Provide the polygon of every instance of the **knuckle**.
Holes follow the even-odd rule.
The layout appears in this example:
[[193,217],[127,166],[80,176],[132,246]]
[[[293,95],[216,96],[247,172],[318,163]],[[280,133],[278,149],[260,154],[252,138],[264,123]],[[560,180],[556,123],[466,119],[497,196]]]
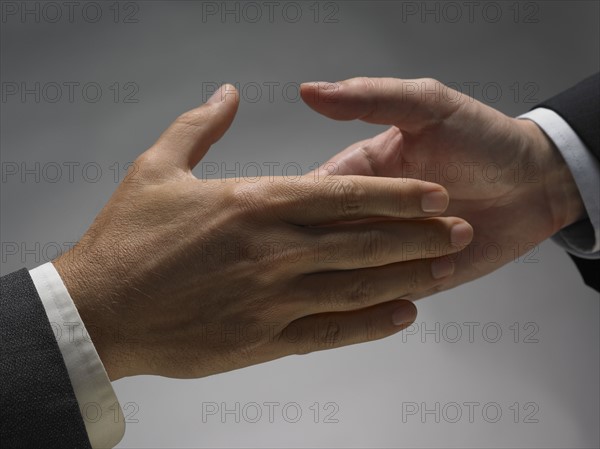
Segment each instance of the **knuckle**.
[[465,104],[465,95],[453,89],[434,78],[424,78],[420,80],[420,88],[421,92],[420,99],[427,110],[430,123],[427,126],[433,126],[438,125],[451,116]]
[[355,306],[359,307],[364,306],[372,302],[372,301],[376,296],[376,290],[375,286],[372,281],[370,281],[364,278],[359,278],[353,282],[348,289],[346,295],[345,300]]
[[419,290],[421,286],[421,278],[420,273],[422,269],[422,264],[416,265],[418,264],[411,264],[409,270],[406,274],[406,278],[405,283],[407,292],[411,293]]
[[[316,350],[310,345],[310,340],[305,338],[301,338],[301,339],[293,341],[293,344],[291,346],[291,352],[298,355],[305,355],[310,353]],[[290,332],[288,327],[281,332],[278,337],[278,342],[290,343],[287,334]]]
[[440,86],[442,83],[436,79],[431,77],[427,77],[422,79],[422,84],[424,89],[432,89]]
[[397,200],[395,203],[395,209],[400,216],[405,217],[419,216],[423,213],[420,206],[420,202],[421,196],[420,189],[414,187],[414,183],[410,182],[405,185],[397,196]]
[[356,78],[356,83],[363,87],[367,92],[371,92],[372,90],[376,89],[377,85],[377,81],[375,79],[368,77],[363,77],[365,76]]
[[445,226],[441,223],[437,221],[430,221],[427,225],[423,227],[423,238],[422,243],[423,247],[423,251],[429,252],[430,251],[435,252],[439,252],[444,242],[447,241],[447,232]]
[[350,219],[360,217],[364,209],[364,205],[367,197],[367,191],[360,183],[346,179],[340,179],[331,184],[332,193],[337,200],[337,206],[339,214],[343,217]]
[[303,355],[322,350],[331,349],[340,346],[343,340],[342,329],[338,322],[331,318],[322,318],[314,322],[312,329],[310,329],[307,336],[296,346],[296,354]]
[[364,318],[363,327],[363,336],[362,341],[372,341],[377,339],[381,337],[380,334],[380,328],[376,325],[376,321],[371,314],[366,314],[368,315]]
[[146,151],[138,156],[135,160],[134,162],[134,166],[139,167],[143,167],[155,165],[157,163],[157,159],[154,153],[149,151]]
[[325,309],[330,309],[337,310],[342,309],[346,310],[349,306],[353,309],[357,309],[369,305],[376,298],[378,290],[375,283],[363,277],[356,277],[356,276],[344,286],[334,285],[324,291],[321,302],[321,307]]
[[300,342],[299,342],[296,347],[295,354],[300,355],[306,355],[311,353],[312,352],[318,350],[311,344],[310,340],[305,340]]
[[255,187],[241,186],[234,186],[230,194],[230,200],[236,210],[244,214],[255,214],[259,212],[263,209],[263,203],[260,199],[261,195],[257,194]]
[[425,231],[424,236],[425,240],[424,243],[429,246],[433,245],[434,244],[440,240],[439,235],[440,237],[440,231],[439,226],[435,225],[430,225],[425,228]]
[[432,114],[436,112],[437,107],[440,102],[443,85],[442,83],[437,80],[433,78],[424,78],[421,82],[421,99],[430,109],[429,113]]
[[360,262],[368,264],[375,264],[384,260],[389,254],[390,246],[384,233],[377,229],[368,229],[361,232],[358,236],[358,243]]
[[196,128],[200,127],[203,122],[202,118],[204,115],[202,111],[198,109],[193,109],[195,110],[190,110],[182,113],[175,119],[175,123],[185,129],[188,128]]
[[341,328],[338,322],[332,319],[325,319],[317,321],[317,322],[314,334],[314,341],[311,345],[318,350],[321,349],[327,349],[335,347],[340,343],[342,337]]
[[168,161],[164,161],[153,148],[143,153],[136,158],[129,168],[123,182],[130,184],[143,184],[145,185],[160,184],[162,180],[178,173],[177,167],[168,163]]
[[389,90],[385,80],[380,78],[360,77],[350,79],[349,85],[359,91],[364,93],[364,95],[367,99],[369,111],[360,118],[364,120],[370,118],[377,113],[379,105],[377,98],[380,93],[386,94]]
[[147,151],[137,157],[133,163],[131,171],[129,170],[125,179],[129,183],[141,181],[141,178],[157,178],[160,163],[154,153],[155,152]]

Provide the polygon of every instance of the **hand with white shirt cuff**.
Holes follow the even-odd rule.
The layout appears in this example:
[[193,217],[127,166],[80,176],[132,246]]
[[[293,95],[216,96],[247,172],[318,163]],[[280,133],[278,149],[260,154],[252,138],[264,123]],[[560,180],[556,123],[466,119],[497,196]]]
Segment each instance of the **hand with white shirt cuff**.
[[[453,258],[456,269],[451,279],[427,292],[417,292],[407,297],[415,299],[470,281],[493,271],[527,253],[544,240],[587,218],[585,204],[570,167],[552,140],[532,121],[512,118],[433,79],[356,78],[336,83],[318,82],[302,84],[302,99],[315,111],[335,120],[361,120],[369,123],[394,125],[379,137],[395,141],[383,152],[370,146],[368,141],[359,142],[333,158],[325,166],[334,163],[337,175],[359,175],[413,178],[439,183],[450,193],[450,205],[445,213],[466,219],[474,227],[474,237],[471,243]],[[596,237],[600,224],[592,220]],[[596,239],[592,239],[591,248],[597,247]],[[599,257],[591,250],[590,257]]]
[[[129,375],[150,374],[181,378],[203,377],[279,358],[379,339],[397,333],[415,321],[416,307],[401,297],[434,288],[452,277],[453,265],[447,256],[462,250],[472,237],[472,226],[458,217],[440,217],[449,203],[445,188],[429,182],[376,177],[340,177],[321,171],[297,178],[261,178],[253,182],[239,179],[199,180],[190,171],[231,125],[240,100],[234,86],[224,85],[205,105],[181,115],[135,163],[118,189],[76,246],[53,261],[29,272],[51,325],[70,338],[56,337],[92,448],[113,447],[122,437],[126,423],[110,382]],[[382,138],[372,140],[371,146],[383,152],[395,141]]]
[[85,427],[92,449],[114,447],[122,438],[125,432],[125,423],[124,414],[101,360],[90,338],[86,328],[69,293],[52,263],[49,262],[34,269],[29,272],[56,338]]

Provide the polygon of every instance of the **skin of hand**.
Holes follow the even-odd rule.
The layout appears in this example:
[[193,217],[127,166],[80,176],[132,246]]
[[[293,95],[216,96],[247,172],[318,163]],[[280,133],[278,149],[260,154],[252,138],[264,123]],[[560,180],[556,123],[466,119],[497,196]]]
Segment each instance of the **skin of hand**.
[[489,273],[532,250],[531,258],[535,260],[536,245],[585,215],[583,204],[573,177],[558,150],[537,125],[531,121],[512,118],[433,79],[354,78],[337,83],[316,82],[303,84],[300,91],[303,99],[314,111],[336,120],[362,120],[369,123],[392,125],[390,129],[372,139],[353,144],[321,167],[320,171],[341,175],[359,175],[412,178],[439,183],[448,189],[450,201],[446,214],[463,218],[474,227],[473,241],[462,251],[451,257],[455,266],[454,274],[427,292],[415,292],[405,298],[416,299],[467,282]]
[[[143,153],[78,244],[53,262],[70,293],[111,380],[142,373],[181,378],[195,378],[236,369],[293,354],[300,354],[378,339],[396,333],[413,322],[417,312],[411,301],[397,300],[410,292],[428,291],[452,273],[446,256],[464,248],[472,238],[472,229],[463,219],[439,216],[447,207],[448,197],[444,187],[423,181],[359,176],[304,176],[298,179],[264,178],[252,182],[235,179],[199,180],[191,170],[230,127],[239,105],[238,92],[230,85],[225,85],[205,104],[180,116],[148,151]],[[404,249],[407,243],[431,249],[424,259]]]

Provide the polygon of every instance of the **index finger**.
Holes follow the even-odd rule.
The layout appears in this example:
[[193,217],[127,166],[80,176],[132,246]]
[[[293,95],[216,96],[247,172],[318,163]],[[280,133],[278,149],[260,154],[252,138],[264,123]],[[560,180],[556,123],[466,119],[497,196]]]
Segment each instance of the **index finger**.
[[415,179],[356,176],[328,176],[318,181],[306,176],[292,183],[279,183],[267,193],[272,207],[282,219],[298,225],[314,225],[331,223],[337,221],[350,221],[377,217],[396,218],[424,218],[441,214],[446,210],[449,200],[447,191],[440,185]]
[[334,83],[315,82],[301,84],[301,97],[314,110],[330,118],[338,120],[352,120],[359,119],[370,123],[394,125],[404,130],[416,132],[442,121],[453,114],[465,100],[465,95],[433,79],[428,78],[409,80],[390,78],[369,78],[361,77]]

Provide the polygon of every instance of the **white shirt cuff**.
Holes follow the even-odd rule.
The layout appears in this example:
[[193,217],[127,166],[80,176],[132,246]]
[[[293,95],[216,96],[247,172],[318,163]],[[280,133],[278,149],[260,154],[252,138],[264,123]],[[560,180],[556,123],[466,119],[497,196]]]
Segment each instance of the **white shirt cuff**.
[[600,259],[600,163],[591,153],[579,137],[562,117],[555,112],[545,108],[537,108],[518,117],[520,119],[528,119],[536,123],[554,143],[562,155],[574,178],[588,215],[588,219],[577,222],[563,229],[552,237],[554,241],[575,256],[587,259]]
[[75,305],[53,264],[49,262],[34,269],[29,272],[43,305],[56,337],[81,412],[92,448],[101,448],[114,447],[122,438],[126,429],[122,411],[107,374],[83,323]]

